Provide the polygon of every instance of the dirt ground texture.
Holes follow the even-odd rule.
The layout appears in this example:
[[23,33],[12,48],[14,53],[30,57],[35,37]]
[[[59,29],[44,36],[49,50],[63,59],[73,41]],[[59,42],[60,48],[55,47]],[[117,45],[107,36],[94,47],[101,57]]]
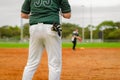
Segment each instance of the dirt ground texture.
[[[62,64],[62,69],[61,80],[120,80],[120,48],[83,48],[79,48],[75,51],[71,51],[73,50],[69,48],[65,48],[61,51],[63,51],[62,56],[63,54],[62,60],[63,66]],[[0,80],[21,80],[24,67],[27,61],[28,49],[26,48],[0,48]],[[33,80],[48,80],[48,72],[47,59],[47,55],[45,51],[44,52],[40,65],[37,70],[34,76]]]

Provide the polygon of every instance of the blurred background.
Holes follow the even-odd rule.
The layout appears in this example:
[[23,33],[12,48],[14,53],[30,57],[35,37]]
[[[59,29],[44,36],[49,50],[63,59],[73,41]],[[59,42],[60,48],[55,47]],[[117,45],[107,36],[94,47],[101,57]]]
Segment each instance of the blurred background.
[[[62,36],[63,42],[69,42],[71,41],[72,31],[76,29],[77,28],[79,29],[79,33],[83,40],[82,41],[83,43],[88,42],[120,42],[120,1],[118,0],[79,0],[68,0],[71,6],[72,10],[72,16],[70,20],[65,19],[61,17],[61,22],[63,31],[61,32],[63,33]],[[28,42],[29,40],[29,20],[21,19],[20,17],[22,2],[23,4],[24,0],[7,0],[9,1],[2,0],[0,3],[0,41],[3,42]]]

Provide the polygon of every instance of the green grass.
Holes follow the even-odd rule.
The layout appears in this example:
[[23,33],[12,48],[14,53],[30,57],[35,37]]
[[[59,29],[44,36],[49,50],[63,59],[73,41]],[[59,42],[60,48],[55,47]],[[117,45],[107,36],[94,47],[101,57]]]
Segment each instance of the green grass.
[[28,43],[24,43],[14,42],[0,42],[0,48],[26,48],[30,45]]
[[[120,42],[108,42],[110,43],[104,42],[106,43],[78,43],[76,47],[80,47],[91,48],[120,48]],[[26,43],[14,42],[0,42],[0,48],[28,48],[29,44],[30,43]],[[65,48],[71,48],[72,47],[72,43],[68,42],[64,43],[62,43],[62,47]]]
[[[80,47],[93,48],[120,48],[120,42],[111,42],[107,43],[109,42],[106,42],[102,43],[78,43],[76,47]],[[64,43],[61,45],[65,48],[69,48],[72,47],[72,43]]]

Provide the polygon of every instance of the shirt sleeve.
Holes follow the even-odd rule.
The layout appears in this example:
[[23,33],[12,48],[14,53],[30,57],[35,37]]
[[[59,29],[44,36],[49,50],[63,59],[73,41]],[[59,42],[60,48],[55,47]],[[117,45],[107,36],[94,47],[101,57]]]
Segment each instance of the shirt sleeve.
[[30,13],[30,0],[25,0],[22,6],[21,12],[28,14]]
[[62,13],[66,13],[71,12],[71,7],[68,1],[69,0],[61,0],[61,9]]

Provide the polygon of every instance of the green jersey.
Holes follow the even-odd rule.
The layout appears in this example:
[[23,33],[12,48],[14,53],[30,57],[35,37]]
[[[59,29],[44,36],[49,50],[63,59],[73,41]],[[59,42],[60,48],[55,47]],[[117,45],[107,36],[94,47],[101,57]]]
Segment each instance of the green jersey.
[[62,13],[66,13],[71,12],[71,10],[68,0],[25,0],[22,6],[22,8],[21,12],[28,14],[30,14],[30,25],[36,24],[39,23],[53,24],[54,23],[60,24],[59,16],[59,12],[61,8]]

